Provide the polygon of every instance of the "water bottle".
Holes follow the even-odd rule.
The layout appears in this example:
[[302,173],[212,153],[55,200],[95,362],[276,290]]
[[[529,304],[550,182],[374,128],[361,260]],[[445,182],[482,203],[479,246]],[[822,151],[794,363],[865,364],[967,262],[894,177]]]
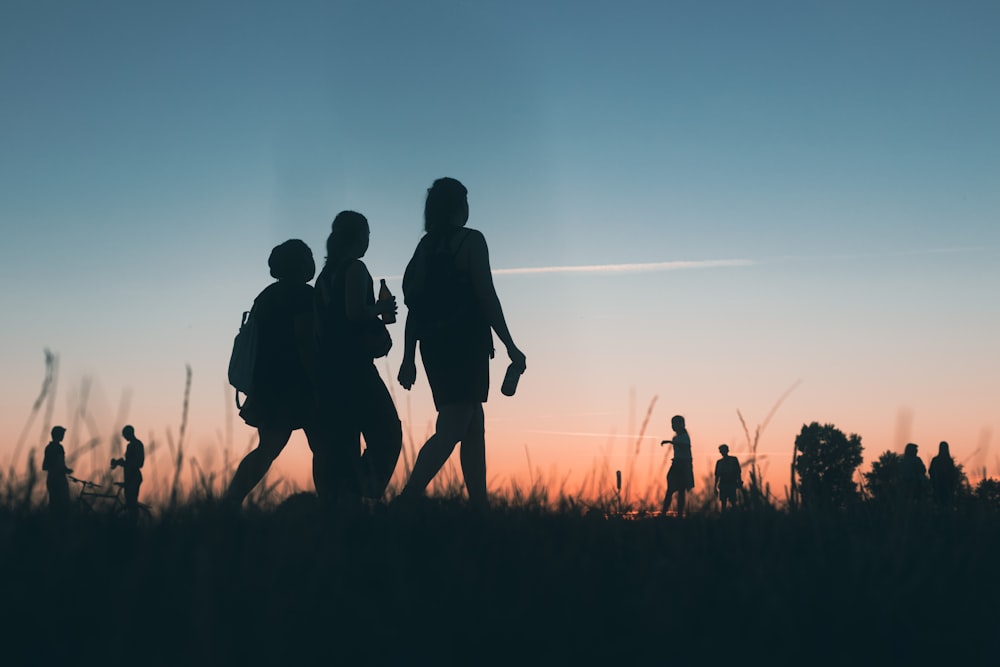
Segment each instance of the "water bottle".
[[[391,300],[392,296],[387,286],[385,279],[381,279],[378,300],[380,302]],[[396,319],[395,313],[391,312],[383,312],[380,317],[385,324],[390,324],[395,323]]]
[[506,372],[501,388],[501,393],[507,396],[514,396],[519,379],[525,369],[524,366],[515,362],[511,362]]

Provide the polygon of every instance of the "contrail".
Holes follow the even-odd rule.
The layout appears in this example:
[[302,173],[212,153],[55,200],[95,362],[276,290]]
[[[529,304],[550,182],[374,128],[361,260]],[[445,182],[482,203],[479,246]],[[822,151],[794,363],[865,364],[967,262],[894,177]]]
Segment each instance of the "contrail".
[[562,273],[629,273],[667,271],[691,269],[747,266],[755,264],[754,260],[744,259],[725,259],[718,260],[671,261],[644,263],[562,266],[532,267],[496,269],[491,272],[495,275],[516,275]]

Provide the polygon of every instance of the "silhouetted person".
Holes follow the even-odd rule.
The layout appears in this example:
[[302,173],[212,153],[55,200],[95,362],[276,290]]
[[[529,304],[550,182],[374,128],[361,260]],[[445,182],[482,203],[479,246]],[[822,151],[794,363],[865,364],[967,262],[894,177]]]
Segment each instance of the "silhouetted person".
[[487,504],[484,409],[489,387],[489,362],[494,353],[491,329],[505,346],[511,362],[526,367],[525,356],[516,346],[510,333],[493,283],[486,240],[481,232],[466,227],[469,211],[466,187],[455,178],[440,178],[428,190],[424,211],[425,233],[418,244],[404,274],[403,291],[408,311],[405,328],[405,347],[397,380],[408,391],[416,380],[415,355],[418,341],[422,361],[438,415],[434,433],[420,449],[403,495],[421,495],[461,441],[460,462],[470,501],[479,507]]
[[927,480],[926,469],[924,464],[918,456],[918,444],[908,443],[904,449],[904,455],[900,461],[899,472],[900,489],[904,502],[910,503],[922,500],[924,487]]
[[66,466],[65,457],[65,452],[62,442],[66,432],[65,428],[61,426],[54,426],[51,430],[51,440],[45,448],[43,457],[42,470],[47,472],[46,484],[49,497],[49,506],[51,511],[61,514],[67,512],[70,506],[69,487],[67,475],[74,471]]
[[958,470],[950,454],[948,442],[942,441],[939,445],[939,453],[932,458],[929,468],[929,477],[935,502],[942,507],[949,507],[953,504],[959,481],[959,475]]
[[257,344],[252,387],[239,414],[248,425],[258,429],[259,445],[243,457],[224,496],[228,502],[239,505],[264,476],[287,443],[294,430],[303,429],[314,455],[314,481],[318,493],[322,495],[323,481],[316,460],[320,440],[316,425],[316,408],[312,377],[315,362],[313,324],[313,288],[308,283],[315,274],[315,263],[311,249],[302,240],[290,239],[273,248],[268,260],[271,276],[277,279],[256,296],[251,315],[257,328]]
[[122,430],[122,435],[127,442],[125,457],[111,460],[112,469],[118,466],[123,467],[123,485],[126,509],[133,514],[138,508],[138,499],[142,478],[141,469],[144,465],[145,455],[143,443],[135,436],[134,429],[131,425],[126,425]]
[[726,511],[727,501],[732,507],[736,504],[738,491],[742,484],[741,467],[737,458],[729,455],[729,447],[725,443],[718,447],[721,457],[715,465],[715,490],[719,498],[722,512]]
[[[368,341],[373,332],[385,332],[379,317],[384,314],[395,315],[397,308],[395,298],[377,302],[375,298],[372,278],[362,259],[369,247],[370,231],[368,221],[362,214],[352,211],[343,211],[335,217],[326,245],[327,255],[325,264],[316,282],[315,302],[317,323],[319,368],[318,389],[324,416],[323,428],[329,449],[327,462],[331,479],[336,481],[337,495],[350,500],[352,496],[382,497],[394,471],[402,445],[401,425],[394,403],[374,364],[375,353]],[[362,434],[366,445],[364,455],[360,452]]]
[[682,516],[685,510],[686,492],[694,487],[693,465],[690,438],[686,428],[684,417],[676,414],[671,421],[671,426],[675,434],[672,440],[663,440],[660,444],[673,444],[673,459],[667,474],[667,489],[664,500],[663,507],[664,515],[668,511],[673,495],[677,493],[677,513]]

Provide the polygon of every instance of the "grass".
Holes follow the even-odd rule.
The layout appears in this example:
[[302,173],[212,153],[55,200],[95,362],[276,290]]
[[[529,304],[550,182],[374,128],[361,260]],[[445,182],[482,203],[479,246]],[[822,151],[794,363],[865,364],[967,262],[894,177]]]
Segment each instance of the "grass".
[[[656,516],[662,489],[633,489],[634,458],[626,468],[624,492],[594,492],[595,484],[567,494],[565,482],[534,474],[529,483],[492,497],[489,511],[476,511],[465,504],[460,475],[452,466],[436,479],[430,498],[419,504],[369,503],[337,516],[326,515],[314,497],[269,480],[258,486],[243,512],[230,511],[216,501],[231,471],[210,472],[184,454],[182,434],[170,446],[170,465],[150,475],[164,481],[149,502],[159,508],[151,525],[134,526],[99,513],[60,520],[46,512],[39,472],[31,454],[24,469],[0,475],[0,625],[4,630],[4,665],[141,663],[145,665],[314,664],[719,664],[725,662],[900,664],[907,661],[986,662],[996,656],[992,641],[1000,592],[1000,492],[950,513],[895,509],[864,502],[843,511],[820,513],[778,505],[758,473],[751,477],[751,501],[744,510],[719,516],[706,478],[689,497],[687,518]],[[411,434],[401,466],[406,470],[417,446]],[[754,447],[764,426],[746,436]]]
[[457,495],[435,497],[417,506],[373,504],[347,516],[326,517],[311,494],[296,494],[278,505],[234,514],[209,499],[193,497],[162,512],[152,525],[136,528],[98,516],[59,522],[40,509],[0,508],[0,562],[6,601],[0,619],[14,664],[116,663],[135,652],[145,665],[293,664],[296,658],[341,664],[454,664],[468,659],[475,664],[657,662],[670,655],[672,665],[756,657],[781,664],[801,655],[811,663],[871,662],[880,658],[983,658],[994,628],[999,586],[994,567],[1000,554],[1000,524],[997,513],[899,515],[865,509],[834,514],[754,512],[624,521],[595,514],[569,498],[552,507],[538,495],[496,499],[490,512],[476,513]]

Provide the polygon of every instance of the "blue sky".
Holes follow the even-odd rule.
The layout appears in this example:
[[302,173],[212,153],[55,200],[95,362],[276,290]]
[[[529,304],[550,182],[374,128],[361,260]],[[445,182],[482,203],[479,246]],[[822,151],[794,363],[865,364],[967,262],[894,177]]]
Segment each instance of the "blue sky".
[[[568,415],[549,430],[573,431],[577,412],[599,413],[596,432],[627,431],[630,394],[660,397],[654,421],[664,431],[673,411],[700,416],[708,454],[739,431],[736,408],[764,414],[789,385],[803,379],[773,428],[782,450],[802,423],[828,415],[849,430],[882,434],[871,448],[890,448],[900,412],[912,411],[929,455],[933,440],[961,431],[958,453],[974,451],[979,433],[999,429],[996,295],[1000,197],[1000,45],[995,37],[1000,11],[995,3],[490,2],[140,3],[7,2],[0,6],[0,208],[4,327],[1,433],[19,432],[41,379],[41,349],[49,346],[62,357],[64,392],[89,374],[102,386],[109,425],[121,392],[132,389],[132,416],[160,435],[179,421],[184,363],[192,364],[195,437],[211,443],[224,418],[225,364],[240,313],[267,282],[266,259],[271,246],[294,236],[309,243],[320,261],[331,218],[344,207],[363,211],[373,224],[369,269],[399,293],[399,276],[420,234],[423,194],[437,176],[456,176],[470,187],[471,225],[486,232],[495,269],[745,260],[697,269],[497,275],[513,332],[530,359],[523,403],[491,401],[487,413],[503,423],[497,443],[531,444],[544,415]],[[418,422],[428,418],[428,396],[417,389]]]

